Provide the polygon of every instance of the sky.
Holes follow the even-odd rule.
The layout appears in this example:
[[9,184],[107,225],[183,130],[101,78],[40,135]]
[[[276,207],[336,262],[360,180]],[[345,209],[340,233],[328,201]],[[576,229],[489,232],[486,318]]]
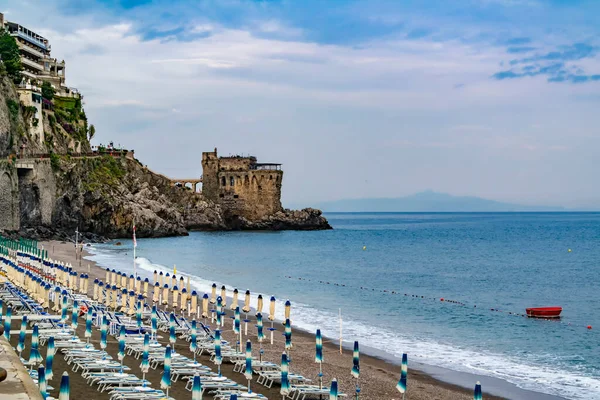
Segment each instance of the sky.
[[600,205],[599,165],[600,127],[600,1],[592,0],[247,0],[25,0],[0,2],[6,19],[19,23],[49,38],[53,56],[67,61],[66,84],[82,91],[89,121],[96,126],[95,144],[113,142],[135,150],[136,156],[152,169],[177,179],[201,176],[201,153],[217,147],[220,155],[253,154],[261,161],[283,163],[283,206],[306,206],[323,201],[351,198],[403,196],[429,189],[441,192],[529,204],[580,206]]

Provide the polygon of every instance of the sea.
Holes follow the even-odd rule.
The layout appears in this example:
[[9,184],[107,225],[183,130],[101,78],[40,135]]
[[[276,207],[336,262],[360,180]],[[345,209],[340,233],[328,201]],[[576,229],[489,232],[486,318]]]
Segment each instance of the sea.
[[[524,389],[571,399],[600,399],[600,213],[328,213],[327,217],[334,229],[329,231],[239,232],[193,232],[187,237],[138,239],[136,267],[141,275],[151,278],[154,270],[172,273],[175,265],[178,275],[190,276],[193,288],[202,294],[210,291],[212,283],[240,289],[240,303],[247,288],[251,291],[254,305],[259,293],[265,298],[265,312],[271,295],[277,298],[277,315],[283,319],[283,303],[289,299],[292,305],[292,319],[294,327],[310,331],[320,328],[325,336],[334,339],[339,337],[341,315],[343,339],[347,345],[357,339],[362,345],[394,358],[407,352],[410,361],[457,371],[498,378]],[[120,240],[120,247],[113,242],[93,246],[91,258],[102,266],[133,272],[132,240]],[[561,320],[540,320],[524,317],[526,307],[563,306]]]

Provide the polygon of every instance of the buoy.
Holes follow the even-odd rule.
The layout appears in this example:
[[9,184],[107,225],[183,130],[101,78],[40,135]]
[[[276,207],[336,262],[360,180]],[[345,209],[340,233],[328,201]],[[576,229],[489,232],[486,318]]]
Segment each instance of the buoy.
[[570,249],[568,249],[569,254],[571,252],[573,251]]
[[591,330],[592,328],[591,324],[590,326],[589,324],[587,327],[588,330]]
[[366,250],[367,247],[365,246],[363,246],[363,251]]
[[443,303],[444,299],[445,298],[440,298],[440,302],[441,300]]

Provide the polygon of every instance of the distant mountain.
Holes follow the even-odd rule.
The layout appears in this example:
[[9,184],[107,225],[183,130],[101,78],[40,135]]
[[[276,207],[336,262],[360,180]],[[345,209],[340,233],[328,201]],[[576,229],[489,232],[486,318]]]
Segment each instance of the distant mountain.
[[317,207],[326,212],[498,212],[535,211],[539,212],[546,211],[567,211],[562,207],[556,207],[521,205],[502,202],[469,196],[458,196],[430,191],[425,191],[410,196],[395,198],[379,198],[347,199],[320,203]]

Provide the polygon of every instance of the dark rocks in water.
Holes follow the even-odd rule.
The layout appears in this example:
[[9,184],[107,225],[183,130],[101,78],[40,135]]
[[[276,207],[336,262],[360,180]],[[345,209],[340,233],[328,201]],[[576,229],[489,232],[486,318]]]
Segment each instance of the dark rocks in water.
[[302,210],[292,210],[286,209],[257,221],[250,221],[242,217],[236,216],[232,217],[227,221],[229,229],[236,230],[272,230],[276,231],[285,230],[325,230],[332,229],[326,218],[322,216],[322,211],[311,208],[307,208]]
[[120,241],[118,242],[117,243],[116,241],[115,246],[121,246],[122,244]]

